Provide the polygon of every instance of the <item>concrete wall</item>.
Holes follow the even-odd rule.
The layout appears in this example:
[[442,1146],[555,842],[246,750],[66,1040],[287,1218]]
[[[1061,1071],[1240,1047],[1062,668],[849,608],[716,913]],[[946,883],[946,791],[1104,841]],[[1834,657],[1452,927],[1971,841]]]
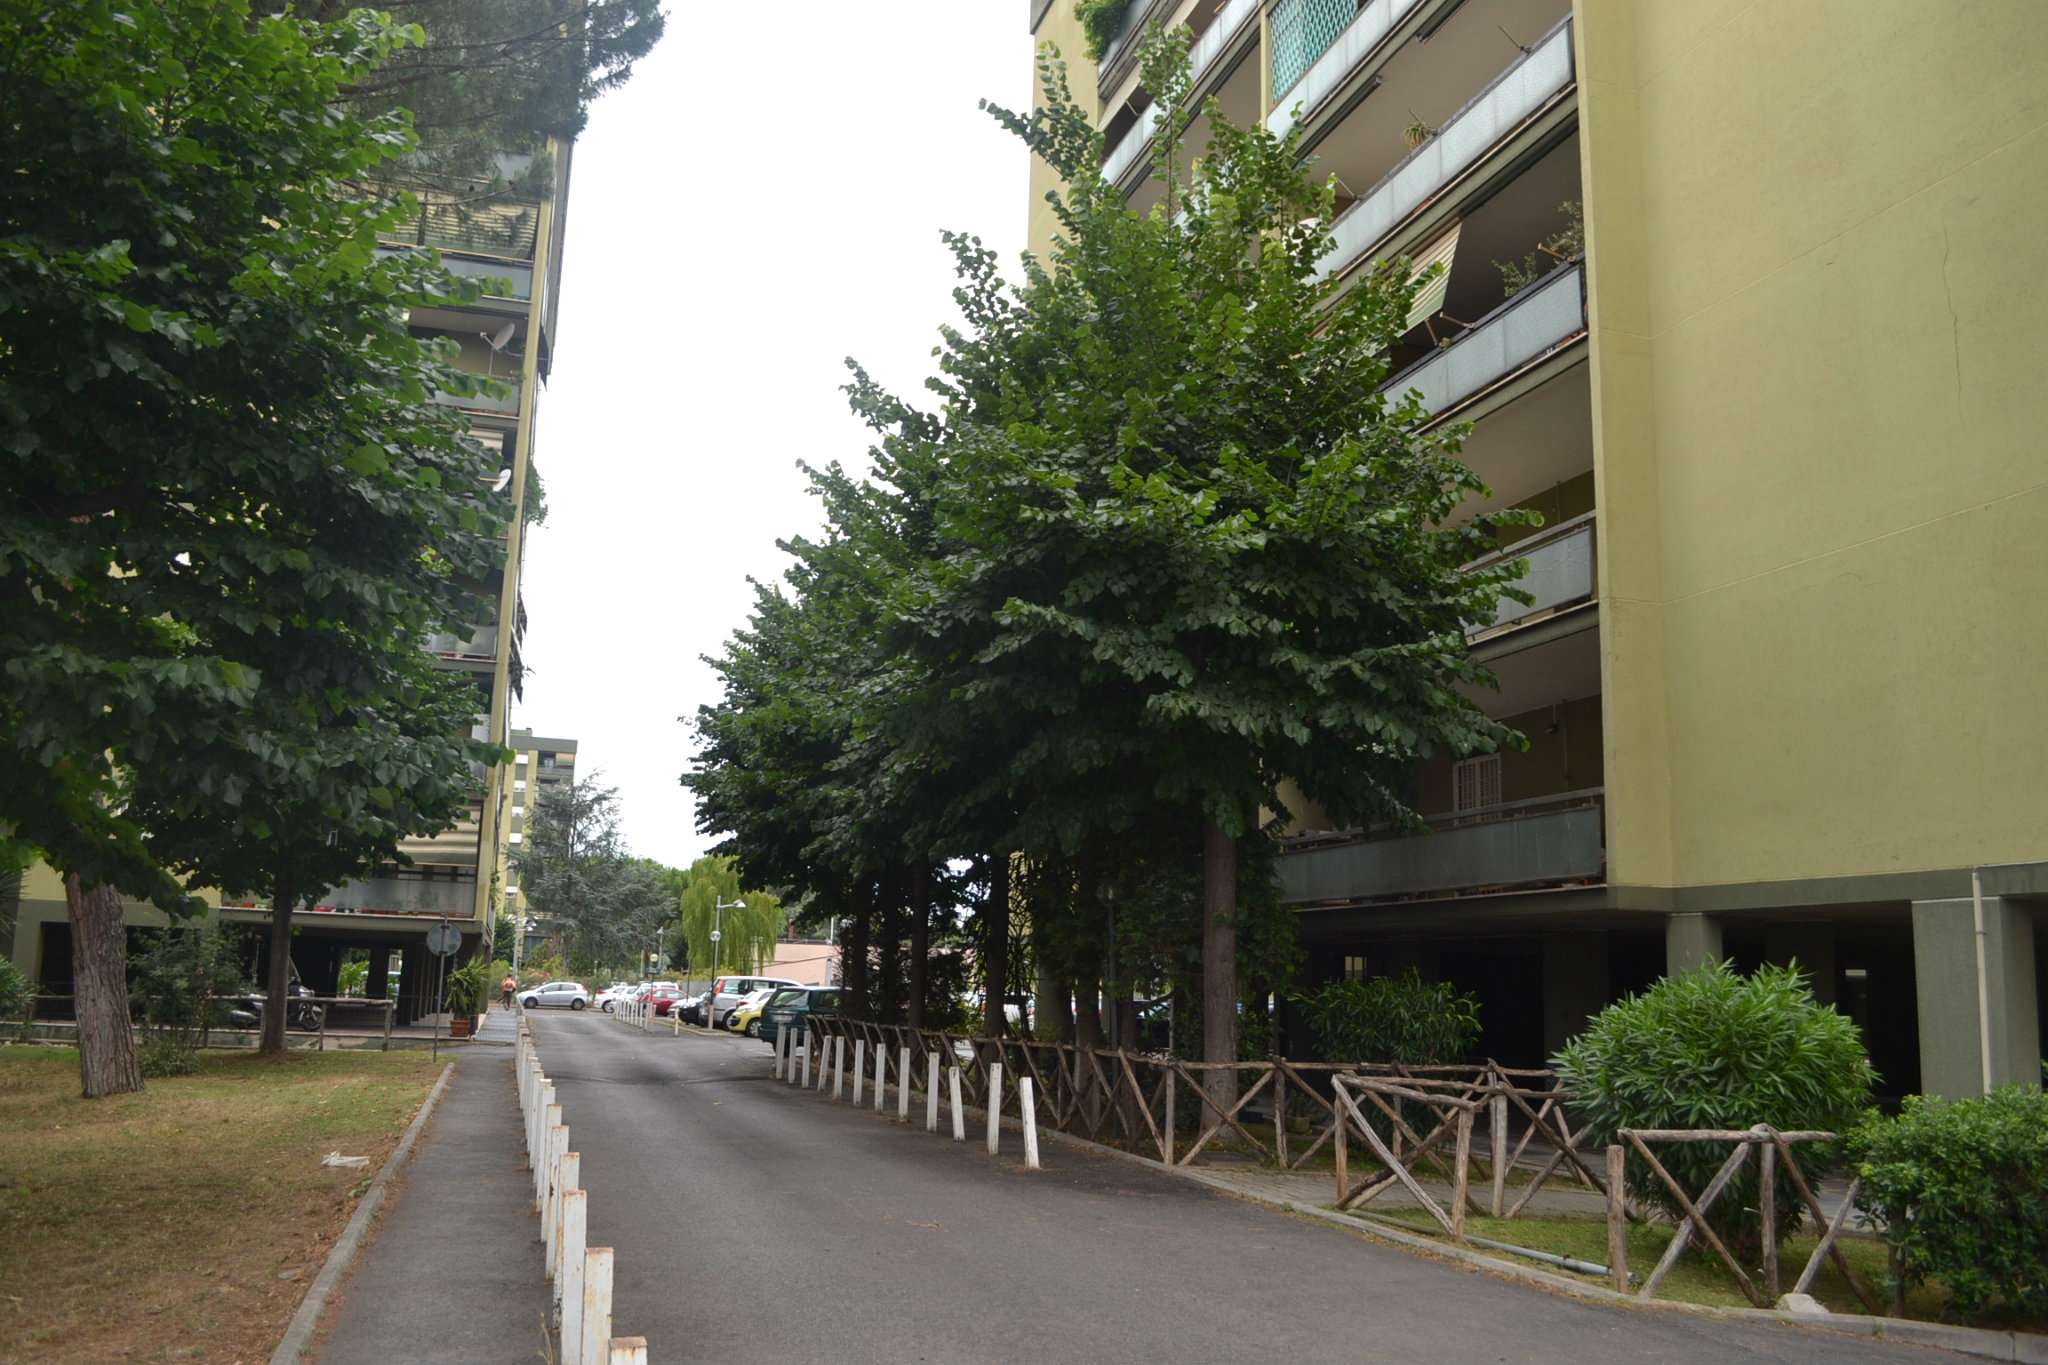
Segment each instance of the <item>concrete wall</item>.
[[1576,0],[1588,237],[1611,879],[1622,884],[1700,885],[1945,868],[2048,856],[2038,797],[2048,764],[2048,712],[2038,704],[2048,633],[2036,628],[2048,590],[2048,468],[2038,436],[2048,412],[2036,340],[2047,299],[2048,7],[2035,1],[1807,0],[1788,5],[1706,6]]

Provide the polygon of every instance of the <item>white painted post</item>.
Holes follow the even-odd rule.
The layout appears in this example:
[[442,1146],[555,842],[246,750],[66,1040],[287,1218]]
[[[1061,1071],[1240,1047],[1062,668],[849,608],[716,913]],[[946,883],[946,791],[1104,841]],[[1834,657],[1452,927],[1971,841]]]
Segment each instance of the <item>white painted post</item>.
[[809,1088],[811,1083],[811,1052],[810,1039],[807,1032],[800,1042],[801,1054],[801,1079],[800,1083],[802,1088]]
[[957,1064],[950,1067],[950,1091],[953,1137],[954,1141],[965,1142],[965,1131],[961,1092],[961,1069]]
[[1039,1150],[1035,1116],[1035,1089],[1033,1080],[1027,1076],[1018,1080],[1026,1165],[1028,1169],[1040,1169]]
[[773,1078],[778,1081],[784,1079],[788,1048],[789,1036],[787,1030],[779,1030],[777,1036],[774,1057]]
[[[562,1273],[567,1257],[567,1226],[570,1194],[580,1187],[580,1154],[565,1150],[558,1160],[558,1186],[555,1198],[555,1238],[549,1260],[548,1275],[554,1280],[556,1299],[559,1304],[562,1289]],[[580,1262],[581,1249],[580,1243],[576,1253]]]
[[[542,1213],[543,1236],[546,1258],[551,1268],[554,1255],[557,1232],[557,1205],[560,1188],[560,1158],[567,1150],[568,1131],[566,1126],[556,1123],[550,1126],[546,1142],[547,1176]],[[559,1115],[559,1105],[554,1111]]]
[[[539,1209],[547,1175],[545,1162],[544,1133],[550,1120],[549,1109],[556,1106],[553,1084],[543,1083],[530,1134],[530,1150],[533,1156],[535,1209]],[[555,1117],[560,1116],[557,1106]]]
[[608,1365],[649,1365],[649,1354],[645,1337],[613,1338],[609,1344]]
[[988,1090],[985,1098],[986,1110],[986,1147],[989,1155],[996,1155],[999,1149],[1000,1117],[1002,1102],[1002,1068],[1000,1062],[990,1065],[988,1076]]
[[535,1208],[545,1218],[549,1188],[553,1173],[550,1167],[552,1130],[560,1125],[561,1107],[553,1098],[553,1088],[549,1087],[547,1095],[548,1102],[543,1106],[539,1141],[537,1146],[540,1156],[536,1172]]
[[836,1101],[842,1097],[844,1085],[844,1037],[835,1035],[833,1042],[833,1097]]
[[614,1255],[613,1248],[601,1247],[586,1250],[580,1329],[580,1365],[605,1365],[608,1359],[608,1345],[610,1340]]
[[586,1269],[587,1207],[588,1193],[577,1187],[564,1192],[564,1223],[560,1254],[561,1273],[557,1278],[557,1290],[560,1297],[561,1317],[560,1340],[563,1365],[580,1365],[582,1344],[583,1281]]
[[898,1075],[898,1121],[908,1122],[910,1096],[910,1067],[911,1050],[907,1044],[900,1048],[897,1071]]
[[884,1112],[886,1081],[888,1055],[886,1047],[878,1041],[875,1053],[875,1090],[873,1106],[876,1112]]
[[936,1051],[927,1054],[928,1065],[926,1107],[926,1127],[928,1132],[936,1132],[938,1128],[940,1085],[940,1064]]
[[857,1107],[861,1101],[865,1067],[865,1040],[856,1040],[854,1047],[853,1083],[850,1103]]

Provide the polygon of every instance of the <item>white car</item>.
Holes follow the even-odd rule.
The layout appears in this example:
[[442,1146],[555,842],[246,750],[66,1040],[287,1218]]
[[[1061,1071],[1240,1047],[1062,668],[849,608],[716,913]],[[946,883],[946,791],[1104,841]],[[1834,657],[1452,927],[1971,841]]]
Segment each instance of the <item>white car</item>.
[[520,999],[525,1008],[562,1007],[574,1010],[583,1010],[591,1004],[590,992],[579,983],[572,981],[553,981],[521,992]]
[[632,997],[633,987],[626,983],[612,983],[606,989],[595,996],[591,1003],[604,1012],[609,1013],[613,1012],[615,1005]]
[[798,986],[803,983],[781,978],[723,976],[714,981],[714,1000],[708,1025],[715,1027],[728,1026],[730,1017],[746,997],[760,989]]

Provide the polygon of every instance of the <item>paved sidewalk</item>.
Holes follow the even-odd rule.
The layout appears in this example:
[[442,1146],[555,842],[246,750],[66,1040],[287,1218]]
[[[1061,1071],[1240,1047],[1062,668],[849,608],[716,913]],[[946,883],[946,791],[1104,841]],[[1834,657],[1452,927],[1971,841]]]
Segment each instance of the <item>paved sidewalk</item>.
[[518,1014],[516,1007],[507,1006],[494,1002],[480,1021],[474,1036],[477,1042],[511,1045],[516,1043]]
[[325,1339],[313,1356],[322,1365],[524,1365],[553,1358],[544,1333],[549,1300],[527,1166],[510,1053],[494,1049],[466,1049],[413,1157],[399,1175],[373,1236],[327,1315]]

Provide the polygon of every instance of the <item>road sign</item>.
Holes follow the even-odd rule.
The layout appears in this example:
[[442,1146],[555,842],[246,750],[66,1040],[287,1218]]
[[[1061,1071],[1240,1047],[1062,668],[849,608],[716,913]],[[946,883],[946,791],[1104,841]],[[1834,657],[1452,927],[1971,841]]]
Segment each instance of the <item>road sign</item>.
[[456,951],[460,943],[460,933],[452,924],[440,923],[430,930],[427,936],[427,946],[430,952],[440,956],[448,956]]

